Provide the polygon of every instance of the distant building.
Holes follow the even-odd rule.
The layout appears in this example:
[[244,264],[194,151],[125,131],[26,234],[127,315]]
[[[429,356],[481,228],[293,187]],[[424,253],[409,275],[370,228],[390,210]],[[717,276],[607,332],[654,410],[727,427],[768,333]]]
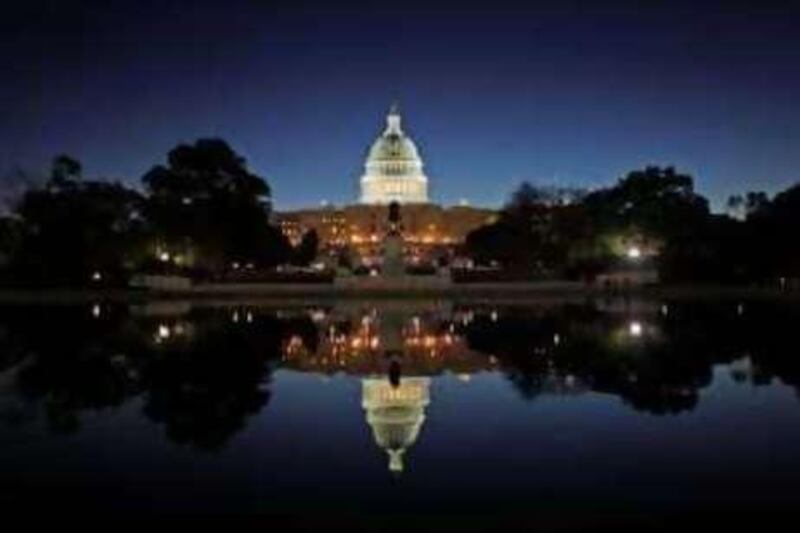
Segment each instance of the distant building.
[[385,205],[395,201],[403,204],[428,202],[428,180],[423,171],[423,163],[414,141],[401,130],[401,117],[396,106],[392,106],[387,118],[386,130],[375,140],[370,150],[365,165],[365,172],[360,181],[361,191],[360,202],[364,204],[379,204]]
[[423,163],[416,145],[401,129],[401,117],[395,106],[388,113],[386,128],[369,149],[365,165],[365,171],[360,181],[360,195],[355,203],[342,206],[325,205],[318,207],[276,213],[276,219],[282,231],[293,244],[299,243],[303,234],[311,229],[316,230],[323,252],[349,247],[363,257],[375,256],[386,232],[388,204],[395,201],[402,205],[402,231],[409,256],[414,257],[436,248],[452,248],[463,241],[469,232],[496,219],[496,210],[473,207],[462,201],[459,205],[446,207],[429,201],[428,180],[423,171]]

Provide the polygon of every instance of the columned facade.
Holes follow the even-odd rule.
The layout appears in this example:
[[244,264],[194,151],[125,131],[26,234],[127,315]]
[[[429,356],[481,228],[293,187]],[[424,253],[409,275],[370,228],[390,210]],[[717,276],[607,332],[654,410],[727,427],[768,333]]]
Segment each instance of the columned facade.
[[313,229],[317,232],[321,251],[331,256],[347,248],[368,263],[373,263],[381,254],[384,238],[389,228],[386,224],[389,204],[397,201],[401,206],[402,219],[400,231],[403,239],[403,255],[413,260],[455,253],[456,248],[473,229],[496,221],[497,210],[470,206],[465,203],[451,206],[444,206],[429,199],[428,178],[424,172],[424,165],[415,142],[404,132],[398,110],[394,105],[387,115],[385,129],[372,144],[368,152],[360,182],[360,192],[354,202],[339,206],[327,205],[276,213],[276,220],[292,245],[297,245],[307,231]]

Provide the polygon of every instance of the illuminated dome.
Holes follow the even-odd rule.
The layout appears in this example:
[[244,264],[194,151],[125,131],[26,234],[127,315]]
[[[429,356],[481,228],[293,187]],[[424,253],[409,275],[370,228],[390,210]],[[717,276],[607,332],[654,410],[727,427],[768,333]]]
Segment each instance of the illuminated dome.
[[387,379],[367,378],[363,380],[363,396],[362,405],[367,415],[367,423],[371,426],[374,440],[389,456],[389,471],[401,473],[404,469],[403,456],[406,450],[416,441],[425,418],[425,409],[429,402],[430,378],[403,378],[400,384],[395,387]]
[[415,144],[401,129],[401,117],[395,105],[388,114],[386,129],[374,143],[369,151],[365,166],[365,173],[361,179],[361,202],[368,204],[387,204],[393,201],[401,203],[428,203],[427,178],[423,172],[423,164]]

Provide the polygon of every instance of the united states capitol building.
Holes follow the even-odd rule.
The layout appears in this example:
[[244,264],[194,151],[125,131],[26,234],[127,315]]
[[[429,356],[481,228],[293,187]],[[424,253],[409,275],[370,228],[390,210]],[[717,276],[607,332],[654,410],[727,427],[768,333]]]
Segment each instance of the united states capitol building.
[[372,145],[365,164],[365,172],[361,179],[361,188],[360,203],[365,204],[376,204],[381,205],[396,201],[402,204],[428,204],[428,180],[423,171],[423,163],[416,146],[412,139],[404,133],[401,127],[401,116],[394,105],[388,114],[385,130]]
[[305,232],[314,229],[318,234],[321,250],[331,252],[341,249],[348,248],[367,260],[378,255],[385,231],[389,203],[396,202],[401,205],[402,233],[407,256],[415,258],[450,252],[475,228],[494,221],[496,214],[494,210],[469,206],[465,202],[452,206],[444,206],[431,201],[429,194],[429,178],[425,173],[423,160],[416,144],[404,130],[401,116],[396,106],[392,106],[386,118],[385,128],[369,148],[359,184],[360,193],[352,204],[337,206],[330,205],[275,213],[282,231],[293,244],[298,244]]

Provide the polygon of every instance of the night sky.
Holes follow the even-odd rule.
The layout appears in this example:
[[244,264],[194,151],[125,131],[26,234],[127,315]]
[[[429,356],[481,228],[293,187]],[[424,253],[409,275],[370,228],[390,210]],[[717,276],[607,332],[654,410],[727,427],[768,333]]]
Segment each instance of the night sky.
[[385,112],[394,99],[400,103],[406,129],[420,145],[435,200],[450,204],[465,197],[475,204],[498,205],[522,179],[539,184],[588,187],[610,184],[624,172],[649,164],[671,164],[696,176],[697,188],[719,207],[730,194],[756,189],[774,192],[800,180],[800,13],[799,3],[672,2],[556,2],[425,2],[405,1],[363,2],[180,2],[176,1],[87,2],[5,2],[0,29],[0,173],[16,167],[41,171],[55,153],[67,152],[82,160],[87,176],[124,179],[133,184],[175,144],[209,136],[222,136],[270,183],[278,208],[353,201],[367,148],[383,127]]

